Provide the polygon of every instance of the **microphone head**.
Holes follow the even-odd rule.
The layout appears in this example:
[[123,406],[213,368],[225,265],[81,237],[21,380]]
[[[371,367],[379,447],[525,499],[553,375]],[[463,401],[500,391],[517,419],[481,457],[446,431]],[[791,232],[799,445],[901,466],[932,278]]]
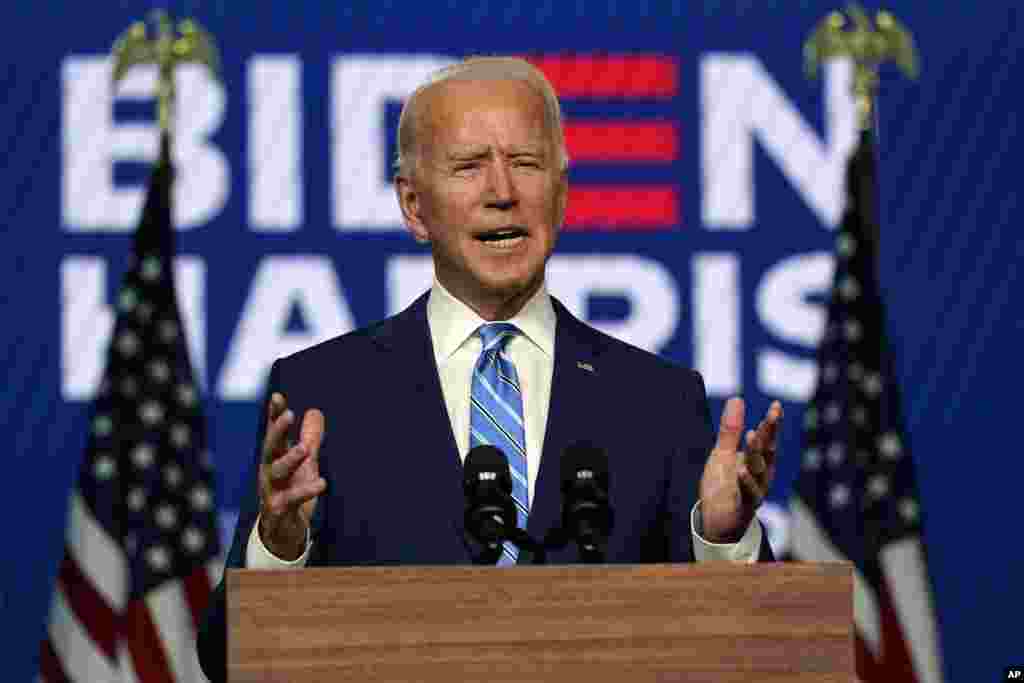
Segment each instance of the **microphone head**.
[[501,450],[491,445],[478,445],[471,449],[467,455],[463,466],[464,476],[463,484],[466,497],[470,500],[477,498],[494,489],[511,495],[512,485],[510,469],[507,458]]
[[576,487],[595,488],[607,494],[609,479],[608,457],[604,449],[588,441],[579,441],[568,445],[563,453],[560,465],[560,476],[563,494]]
[[599,553],[607,541],[614,523],[614,518],[609,499],[609,478],[608,457],[603,449],[588,441],[582,441],[568,445],[561,460],[561,481],[563,498],[562,517],[562,526],[578,544],[583,554]]
[[463,482],[465,500],[464,521],[466,530],[483,545],[496,549],[507,535],[508,527],[516,525],[516,510],[512,494],[512,483],[510,469],[507,458],[501,450],[491,445],[482,445],[472,448],[468,453],[463,466],[464,475]]

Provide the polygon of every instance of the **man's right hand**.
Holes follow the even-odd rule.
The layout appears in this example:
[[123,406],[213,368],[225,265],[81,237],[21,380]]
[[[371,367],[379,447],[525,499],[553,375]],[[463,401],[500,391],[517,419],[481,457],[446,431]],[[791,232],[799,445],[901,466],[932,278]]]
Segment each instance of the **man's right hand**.
[[321,410],[311,409],[305,413],[301,426],[299,443],[293,446],[288,445],[288,433],[295,419],[293,412],[287,408],[285,397],[275,391],[269,402],[267,428],[262,447],[262,456],[259,471],[259,489],[261,508],[259,532],[260,539],[269,551],[282,560],[294,560],[301,556],[305,549],[307,533],[319,495],[326,489],[326,481],[320,476],[318,457],[325,429],[325,419]]

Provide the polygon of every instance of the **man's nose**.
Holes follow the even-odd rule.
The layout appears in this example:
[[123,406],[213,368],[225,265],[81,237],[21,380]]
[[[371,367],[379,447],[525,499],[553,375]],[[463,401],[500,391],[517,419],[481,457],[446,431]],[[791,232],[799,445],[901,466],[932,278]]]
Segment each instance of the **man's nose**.
[[499,158],[489,165],[489,198],[487,202],[488,207],[506,210],[513,207],[517,204],[516,190],[507,163],[504,159]]

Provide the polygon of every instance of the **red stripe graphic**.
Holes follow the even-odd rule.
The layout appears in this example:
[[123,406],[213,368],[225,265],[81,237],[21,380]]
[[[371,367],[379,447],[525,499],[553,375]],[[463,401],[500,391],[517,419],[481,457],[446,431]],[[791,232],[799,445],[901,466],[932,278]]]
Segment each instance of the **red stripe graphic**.
[[116,647],[118,623],[118,616],[102,595],[96,590],[91,580],[82,574],[72,556],[70,549],[66,549],[59,571],[58,580],[67,602],[79,623],[85,626],[90,636],[105,656],[112,661],[116,660]]
[[659,229],[676,225],[680,222],[679,202],[676,188],[672,186],[599,186],[590,185],[570,188],[566,219],[564,226],[567,231],[591,229],[602,229],[620,231]]
[[679,138],[677,125],[673,122],[619,122],[613,123],[578,122],[565,124],[565,138],[571,162],[670,162],[676,160],[679,154]]
[[573,56],[534,57],[525,58],[540,69],[551,82],[560,97],[567,98],[622,99],[637,98],[668,98],[678,94],[679,86],[677,60],[666,56],[653,56],[623,55],[616,56],[572,55]]

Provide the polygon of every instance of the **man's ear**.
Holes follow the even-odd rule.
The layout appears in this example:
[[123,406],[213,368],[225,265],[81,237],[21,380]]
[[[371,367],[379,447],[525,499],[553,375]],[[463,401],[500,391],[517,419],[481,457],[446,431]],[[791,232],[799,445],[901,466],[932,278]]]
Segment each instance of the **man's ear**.
[[557,214],[554,228],[559,231],[564,221],[566,213],[568,201],[568,168],[561,171],[560,177],[556,181],[557,185],[556,192],[556,206]]
[[430,243],[429,232],[421,219],[420,211],[421,207],[420,196],[411,178],[403,173],[396,175],[394,184],[399,205],[407,228],[418,243]]

